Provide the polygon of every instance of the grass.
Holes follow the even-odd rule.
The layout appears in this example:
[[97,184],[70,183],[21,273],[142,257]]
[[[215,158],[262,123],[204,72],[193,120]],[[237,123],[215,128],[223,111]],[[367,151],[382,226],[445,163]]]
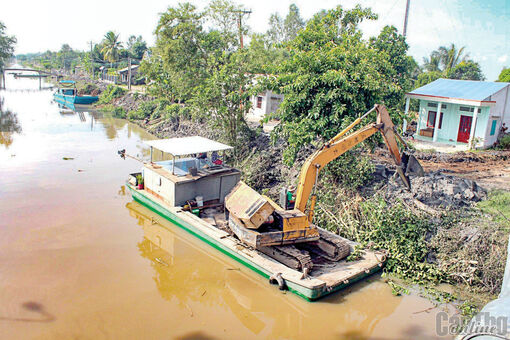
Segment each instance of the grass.
[[479,202],[477,205],[483,212],[491,214],[494,218],[495,221],[507,226],[506,229],[510,229],[510,192],[502,190],[494,190],[489,193],[487,200]]

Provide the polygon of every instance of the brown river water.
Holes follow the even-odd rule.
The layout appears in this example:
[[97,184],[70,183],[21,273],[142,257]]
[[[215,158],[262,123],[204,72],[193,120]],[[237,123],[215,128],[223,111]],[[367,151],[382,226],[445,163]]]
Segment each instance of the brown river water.
[[442,308],[432,309],[433,303],[416,295],[392,296],[390,287],[377,275],[317,302],[310,303],[290,293],[281,292],[261,277],[150,211],[133,202],[124,184],[128,174],[139,170],[141,164],[131,159],[121,160],[116,150],[126,148],[128,153],[147,157],[142,141],[154,138],[140,128],[123,120],[105,117],[99,113],[63,111],[52,100],[52,90],[38,90],[38,80],[16,79],[7,74],[7,90],[0,90],[2,105],[0,133],[0,339],[208,339],[221,338],[244,339],[252,338],[391,339],[427,339],[436,337],[436,314]]

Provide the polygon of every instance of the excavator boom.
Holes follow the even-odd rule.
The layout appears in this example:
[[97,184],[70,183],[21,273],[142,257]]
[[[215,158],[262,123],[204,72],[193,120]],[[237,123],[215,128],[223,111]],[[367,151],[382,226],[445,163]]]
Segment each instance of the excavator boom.
[[[386,108],[382,105],[376,105],[375,107],[353,123],[328,142],[320,149],[310,156],[304,164],[301,171],[296,193],[295,208],[305,213],[307,204],[313,188],[317,181],[319,172],[323,167],[377,132],[380,131],[392,157],[397,167],[397,171],[402,179],[406,187],[410,188],[409,180],[405,175],[402,165],[402,161],[397,142],[393,124]],[[375,109],[377,112],[377,119],[376,123],[372,123],[344,137],[345,134],[361,121],[360,120]],[[314,212],[310,209],[309,216]]]

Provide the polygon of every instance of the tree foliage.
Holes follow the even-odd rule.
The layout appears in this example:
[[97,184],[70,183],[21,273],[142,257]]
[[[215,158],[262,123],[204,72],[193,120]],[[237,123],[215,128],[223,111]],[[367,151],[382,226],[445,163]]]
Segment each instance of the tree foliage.
[[132,58],[141,60],[144,54],[147,49],[147,44],[144,40],[142,36],[140,36],[136,37],[135,35],[131,35],[128,39],[127,44],[127,51],[130,57]]
[[485,78],[479,64],[469,59],[469,54],[464,54],[465,50],[465,47],[458,48],[452,43],[449,47],[441,46],[436,50],[432,51],[429,58],[424,58],[423,69],[426,71],[419,75],[415,84],[416,88],[427,84],[437,79],[442,78],[469,80],[484,80]]
[[504,68],[499,75],[498,80],[500,82],[510,82],[510,68]]
[[399,35],[394,27],[385,27],[379,36],[368,41],[363,39],[358,26],[364,19],[373,20],[377,18],[370,10],[358,6],[351,10],[346,10],[340,6],[324,13],[317,13],[288,45],[290,57],[275,69],[276,79],[272,85],[285,96],[280,108],[281,123],[274,132],[280,134],[288,141],[289,145],[284,154],[285,160],[290,163],[301,146],[313,141],[319,136],[325,139],[329,139],[354,120],[359,114],[368,111],[375,103],[384,103],[390,108],[403,106],[404,93],[412,87],[410,79],[416,65],[406,54],[408,47],[403,37]]
[[[259,52],[267,45],[261,37],[253,39],[248,49],[240,50],[239,45],[237,19],[241,8],[226,0],[215,0],[203,11],[198,10],[195,6],[189,3],[182,3],[174,7],[169,7],[167,11],[161,15],[156,31],[156,45],[152,51],[152,57],[142,63],[142,69],[153,83],[151,93],[166,94],[171,101],[185,104],[192,108],[194,117],[208,122],[221,128],[227,141],[235,145],[238,133],[244,124],[244,114],[249,104],[249,93],[247,88],[251,83],[249,70],[264,70],[264,59],[257,60],[256,66],[250,68],[247,64],[263,54]],[[247,32],[246,27],[241,27],[241,32]]]
[[267,35],[270,41],[274,44],[278,44],[284,42],[290,41],[296,37],[299,31],[305,27],[305,23],[304,19],[300,16],[299,9],[294,3],[289,6],[289,11],[287,15],[284,20],[278,13],[271,14],[269,21],[270,28],[267,32]]
[[105,35],[102,44],[103,45],[101,51],[104,57],[104,61],[114,62],[118,60],[120,55],[120,49],[122,48],[122,44],[119,40],[119,34],[116,34],[112,31],[108,31]]
[[13,36],[8,36],[5,31],[6,27],[0,20],[0,71],[4,68],[9,59],[13,56],[14,48],[15,43],[16,45],[16,38]]

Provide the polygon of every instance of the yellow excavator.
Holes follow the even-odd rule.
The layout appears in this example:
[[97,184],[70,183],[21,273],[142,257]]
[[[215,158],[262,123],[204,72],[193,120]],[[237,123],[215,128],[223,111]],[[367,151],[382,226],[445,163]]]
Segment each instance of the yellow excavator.
[[[397,137],[406,148],[406,143],[397,133],[386,108],[382,105],[375,106],[326,143],[309,157],[301,169],[294,206],[290,208],[285,193],[280,199],[282,207],[266,196],[259,194],[241,181],[225,199],[226,215],[229,229],[236,235],[243,244],[254,248],[294,269],[301,270],[306,275],[313,267],[313,258],[318,256],[327,261],[338,261],[348,256],[350,251],[349,244],[336,235],[316,226],[312,223],[316,199],[316,195],[312,193],[317,182],[320,171],[329,163],[374,134],[380,131],[396,166],[396,170],[405,187],[410,188],[409,174],[423,175],[423,169],[415,157],[404,152],[401,155],[397,142]],[[348,133],[374,110],[378,113],[376,121],[354,132]]]

